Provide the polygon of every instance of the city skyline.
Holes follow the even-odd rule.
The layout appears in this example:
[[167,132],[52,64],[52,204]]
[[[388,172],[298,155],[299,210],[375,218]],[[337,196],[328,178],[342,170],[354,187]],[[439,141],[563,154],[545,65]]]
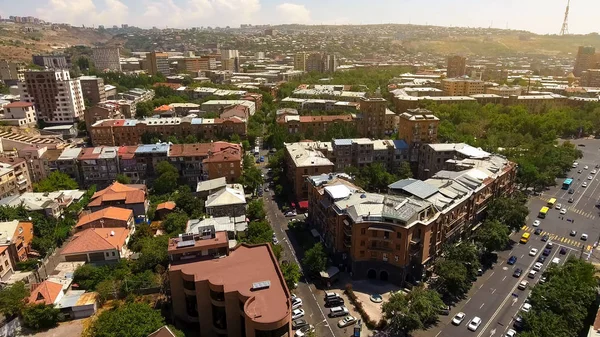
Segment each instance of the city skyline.
[[[320,2],[315,0],[298,1],[272,0],[146,0],[142,2],[131,0],[23,0],[6,4],[0,11],[2,18],[10,15],[25,16],[36,16],[44,20],[59,23],[67,23],[77,26],[103,25],[108,26],[126,24],[147,28],[154,26],[159,27],[185,28],[202,26],[237,27],[241,24],[279,24],[292,23],[316,25],[323,24],[403,24],[446,26],[507,28],[531,31],[540,34],[559,34],[567,1],[556,0],[550,5],[545,0],[532,0],[525,2],[509,0],[500,3],[489,0],[463,0],[459,3],[440,0],[404,0],[400,1],[374,0],[367,7],[357,0]],[[600,2],[593,0],[580,0],[571,4],[569,19],[569,32],[573,34],[583,34],[598,32],[598,27],[593,16],[600,8]],[[436,8],[435,12],[423,10],[423,8]]]

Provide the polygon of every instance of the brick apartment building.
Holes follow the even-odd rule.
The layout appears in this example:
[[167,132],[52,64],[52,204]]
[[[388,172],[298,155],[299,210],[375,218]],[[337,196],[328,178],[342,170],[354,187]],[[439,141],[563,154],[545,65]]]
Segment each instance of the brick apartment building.
[[83,97],[90,105],[94,105],[106,100],[107,98],[105,89],[104,84],[104,79],[99,77],[93,76],[82,76],[78,78],[81,84],[81,88]]
[[484,87],[484,82],[480,80],[476,80],[465,78],[448,78],[441,81],[442,86],[443,94],[447,96],[468,96],[478,94],[483,94],[485,90]]
[[577,77],[581,76],[583,72],[589,69],[596,69],[600,68],[600,53],[596,53],[595,47],[589,46],[579,46],[574,66],[573,74]]
[[447,57],[447,78],[451,78],[460,77],[466,75],[466,58],[462,56],[457,55]]
[[168,249],[170,263],[169,276],[175,320],[194,326],[202,337],[223,336],[236,336],[257,337],[262,336],[283,337],[292,335],[291,322],[291,296],[279,267],[277,259],[268,244],[250,246],[243,244],[230,249],[226,231],[216,231],[214,226],[198,227],[197,232],[188,233],[181,237],[170,239]]
[[440,121],[430,110],[417,108],[418,109],[409,109],[399,115],[398,132],[399,138],[405,140],[410,149],[410,162],[417,162],[420,150],[422,144],[429,143],[433,143],[437,142],[438,129]]

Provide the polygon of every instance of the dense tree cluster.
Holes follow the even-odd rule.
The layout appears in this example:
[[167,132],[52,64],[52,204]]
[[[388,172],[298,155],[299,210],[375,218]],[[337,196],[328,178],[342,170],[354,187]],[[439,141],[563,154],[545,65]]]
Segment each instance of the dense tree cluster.
[[165,324],[165,320],[158,310],[154,310],[149,304],[143,303],[126,303],[109,310],[101,312],[97,319],[93,321],[87,332],[92,337],[145,337],[157,330]]
[[407,336],[411,331],[426,328],[437,322],[439,311],[444,305],[439,295],[436,291],[427,289],[420,287],[416,287],[406,295],[401,292],[392,293],[389,300],[382,305],[382,311],[385,317],[389,322],[388,326],[391,333],[396,336]]
[[402,162],[394,172],[389,172],[383,163],[376,162],[359,169],[355,166],[351,166],[346,169],[346,173],[352,176],[356,184],[367,191],[373,192],[377,191],[383,193],[387,192],[388,186],[389,185],[399,180],[403,179],[412,178],[413,176],[410,166],[408,162]]
[[79,188],[77,182],[68,175],[59,171],[53,171],[45,178],[34,184],[33,188],[35,192],[52,192],[60,190],[74,190]]

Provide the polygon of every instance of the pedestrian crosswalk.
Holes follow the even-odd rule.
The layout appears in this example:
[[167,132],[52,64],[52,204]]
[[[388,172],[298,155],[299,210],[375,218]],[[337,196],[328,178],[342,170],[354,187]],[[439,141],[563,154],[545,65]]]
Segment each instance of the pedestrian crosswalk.
[[[567,214],[564,216],[567,216],[568,218],[569,212],[572,212],[582,216],[586,217],[590,219],[595,219],[597,215],[593,213],[595,212],[588,212],[578,209],[577,210],[574,206],[570,206],[566,209],[568,210]],[[551,199],[549,198],[550,197],[540,196],[538,198],[546,203]],[[557,214],[560,211],[556,210]]]
[[[539,234],[541,236],[548,235],[549,239],[553,242],[557,242],[565,245],[569,245],[578,248],[585,246],[586,250],[590,250],[593,248],[592,245],[587,245],[573,237],[565,237],[544,231]],[[532,233],[537,229],[535,227],[523,226],[521,230]]]

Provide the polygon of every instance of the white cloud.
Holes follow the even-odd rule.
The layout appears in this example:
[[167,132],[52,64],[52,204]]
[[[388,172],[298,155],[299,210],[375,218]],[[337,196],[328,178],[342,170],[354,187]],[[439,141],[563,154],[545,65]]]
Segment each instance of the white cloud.
[[128,15],[128,8],[124,3],[119,0],[101,0],[104,8],[99,9],[93,0],[49,0],[46,6],[38,8],[37,12],[40,18],[54,22],[64,22],[76,25],[84,24],[89,26],[103,24],[108,25],[126,23]]
[[279,16],[279,18],[282,22],[296,24],[308,24],[312,22],[311,15],[310,11],[303,5],[301,5],[290,3],[282,3],[276,7],[276,11]]

